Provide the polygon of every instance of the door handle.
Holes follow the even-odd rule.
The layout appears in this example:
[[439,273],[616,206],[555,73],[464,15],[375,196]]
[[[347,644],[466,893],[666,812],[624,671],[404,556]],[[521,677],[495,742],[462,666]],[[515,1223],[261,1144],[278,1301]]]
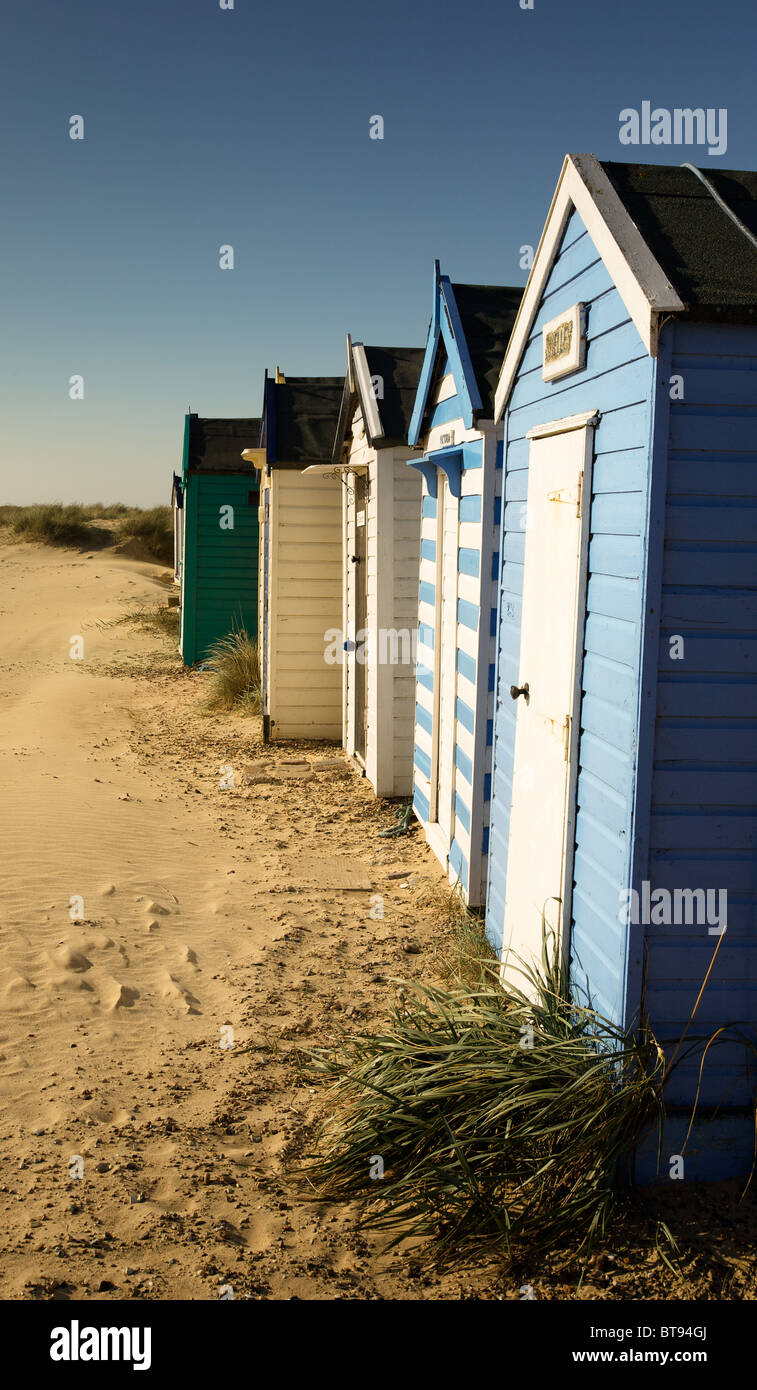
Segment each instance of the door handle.
[[523,695],[527,704],[529,701],[529,685],[527,681],[521,688],[514,685],[510,685],[510,694],[512,699],[515,700],[521,695]]

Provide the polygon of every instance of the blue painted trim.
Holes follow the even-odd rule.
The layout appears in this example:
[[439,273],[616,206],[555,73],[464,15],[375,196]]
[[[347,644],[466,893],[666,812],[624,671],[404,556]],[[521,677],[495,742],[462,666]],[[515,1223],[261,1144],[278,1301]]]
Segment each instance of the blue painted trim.
[[433,278],[433,307],[425,354],[408,432],[408,442],[412,448],[418,445],[425,407],[431,384],[436,356],[440,330],[440,301],[439,288],[440,270],[439,261],[435,259]]
[[435,519],[437,514],[437,501],[435,496],[425,495],[422,499],[422,517],[426,518]]
[[436,557],[436,542],[429,540],[422,540],[421,545],[421,558],[426,559],[435,563]]
[[414,790],[413,807],[416,815],[422,823],[428,823],[430,807],[427,799],[417,787]]
[[422,665],[418,665],[416,669],[416,679],[419,684],[429,691],[433,692],[434,683],[433,678],[433,672],[428,668]]
[[[488,803],[491,799],[492,772],[486,772],[484,778],[484,801]],[[485,831],[485,835],[488,835],[488,826]]]
[[455,394],[436,404],[429,416],[429,429],[446,424],[460,417],[461,411],[458,395]]
[[424,456],[419,459],[407,459],[406,466],[413,468],[420,472],[425,480],[428,493],[432,498],[437,499],[438,483],[438,476],[436,468],[430,460]]
[[454,811],[455,815],[467,833],[470,834],[470,813],[468,808],[457,791],[454,800]]
[[482,855],[487,857],[489,849],[489,827],[487,824],[484,828],[482,839]]
[[477,632],[480,612],[479,606],[458,598],[457,605],[457,621],[473,631]]
[[457,671],[475,685],[476,679],[476,664],[475,660],[459,649],[457,650],[456,663]]
[[463,453],[461,448],[456,446],[435,451],[429,455],[437,467],[446,475],[452,496],[459,500],[461,496],[461,481],[463,465]]
[[502,499],[500,495],[494,499],[494,523],[495,527],[500,527],[502,516]]
[[486,728],[486,746],[490,748],[493,744],[493,719],[487,719]]
[[426,710],[420,704],[416,703],[415,710],[415,721],[417,725],[426,731],[429,735],[433,735],[433,723],[431,714]]
[[[472,787],[473,772],[472,761],[456,744],[455,751],[455,767]],[[430,762],[429,764],[429,776],[430,774]]]
[[[643,615],[638,679],[639,683],[638,735],[629,886],[639,890],[644,879],[648,877],[650,828],[660,637],[662,581],[664,559],[670,407],[669,383],[675,328],[671,322],[660,331],[657,361],[653,365],[649,453],[649,471],[647,529],[645,552],[645,571],[642,575]],[[644,926],[628,925],[625,937],[625,1020],[632,1020],[640,1008],[644,963]]]
[[482,499],[480,494],[475,494],[460,498],[459,515],[460,522],[469,522],[480,523],[481,519]]
[[489,666],[488,683],[488,692],[493,693],[495,689],[496,677],[496,664],[491,662]]
[[425,581],[421,581],[419,585],[419,601],[424,602],[434,607],[436,602],[435,591],[435,586]]
[[430,625],[420,622],[418,625],[418,642],[428,647],[433,651],[435,643],[435,635],[434,630]]
[[469,733],[474,734],[475,718],[474,711],[458,696],[456,703],[456,716],[458,720]]
[[[468,403],[468,408],[463,417],[467,426],[472,427],[474,413],[481,411],[483,407],[474,372],[452,286],[448,277],[441,276],[440,284],[458,357],[464,378]],[[447,337],[442,320],[442,332],[446,343]],[[451,346],[448,342],[448,351]]]
[[431,775],[431,761],[428,755],[416,744],[414,747],[414,765],[418,767],[421,772],[429,779]]
[[482,411],[483,407],[453,290],[449,277],[440,275],[439,262],[434,261],[433,308],[423,364],[408,431],[408,442],[413,448],[418,445],[429,394],[434,377],[440,333],[446,348],[448,357],[447,370],[453,372],[461,407],[456,413],[462,417],[467,427],[472,427],[475,415]]

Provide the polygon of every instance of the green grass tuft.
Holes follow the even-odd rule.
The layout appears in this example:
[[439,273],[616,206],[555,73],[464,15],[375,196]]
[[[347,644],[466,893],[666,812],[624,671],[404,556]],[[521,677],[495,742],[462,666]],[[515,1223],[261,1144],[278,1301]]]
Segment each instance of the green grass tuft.
[[205,702],[206,708],[213,711],[237,709],[250,714],[259,714],[262,706],[262,695],[259,656],[257,643],[242,629],[235,629],[226,636],[217,640],[209,650],[208,660],[212,666],[210,686]]
[[[578,1255],[602,1232],[613,1208],[623,1167],[644,1127],[661,1116],[662,1057],[650,1034],[630,1035],[568,997],[564,968],[545,957],[542,972],[525,971],[524,991],[489,982],[472,986],[459,981],[450,990],[408,984],[385,1032],[347,1039],[337,1055],[321,1051],[312,1054],[311,1073],[329,1081],[329,1112],[313,1162],[305,1171],[320,1200],[359,1200],[365,1226],[392,1234],[392,1245],[407,1237],[428,1242],[427,1253],[439,1263],[452,1256],[491,1253],[510,1255],[527,1244],[529,1254],[556,1247]],[[384,1162],[384,1178],[371,1177],[378,1156]]]

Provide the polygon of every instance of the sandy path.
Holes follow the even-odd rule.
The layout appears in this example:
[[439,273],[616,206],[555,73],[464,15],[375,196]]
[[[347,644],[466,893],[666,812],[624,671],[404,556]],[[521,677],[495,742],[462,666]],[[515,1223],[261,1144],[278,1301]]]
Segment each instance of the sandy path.
[[[401,872],[414,864],[436,878],[425,848],[376,838],[393,817],[328,749],[306,750],[312,764],[296,766],[297,750],[262,751],[250,722],[212,721],[195,713],[200,677],[185,675],[163,639],[113,621],[127,609],[161,598],[160,569],[108,552],[84,557],[25,544],[3,548],[0,772],[4,793],[0,810],[0,1137],[5,1157],[1,1195],[7,1239],[0,1261],[5,1297],[215,1297],[228,1281],[237,1296],[391,1295],[400,1289],[421,1296],[414,1270],[398,1273],[353,1231],[351,1214],[295,1203],[284,1185],[288,1147],[312,1122],[313,1092],[289,1061],[297,1041],[333,1035],[341,1016],[366,1017],[388,996],[387,974],[408,973],[408,928],[394,921],[413,893]],[[370,921],[367,887],[387,894],[387,920]],[[84,659],[70,658],[71,638],[83,637]]]
[[[672,1275],[655,1248],[654,1226],[639,1226],[620,1257],[599,1252],[582,1284],[550,1259],[509,1271],[494,1267],[424,1275],[411,1251],[384,1256],[379,1242],[356,1233],[353,1210],[312,1205],[290,1181],[293,1163],[311,1143],[323,1101],[297,1063],[300,1048],[336,1042],[343,1027],[369,1027],[386,1018],[396,977],[433,976],[439,914],[423,900],[442,875],[417,834],[381,840],[395,813],[327,747],[262,748],[256,721],[202,716],[197,709],[205,676],[183,671],[169,638],[117,621],[124,612],[165,598],[165,571],[109,551],[87,556],[23,544],[0,547],[0,1247],[0,1295],[6,1298],[219,1298],[230,1289],[235,1298],[518,1298],[527,1284],[538,1298],[755,1297],[756,1220],[728,1189],[681,1213],[690,1235],[682,1277]],[[70,639],[84,638],[84,660],[70,658]],[[370,915],[375,892],[383,898],[384,919]]]

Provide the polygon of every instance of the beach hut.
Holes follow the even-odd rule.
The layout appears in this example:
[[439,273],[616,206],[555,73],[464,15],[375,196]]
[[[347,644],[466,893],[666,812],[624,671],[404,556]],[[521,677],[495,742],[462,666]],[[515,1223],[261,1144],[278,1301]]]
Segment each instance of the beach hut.
[[[496,416],[505,426],[504,505],[499,589],[487,928],[508,969],[541,953],[543,917],[555,931],[580,996],[623,1027],[644,1012],[670,1058],[689,1027],[687,1043],[734,1023],[709,1051],[698,1087],[701,1052],[680,1055],[670,1080],[662,1175],[667,1181],[682,1149],[698,1091],[697,1117],[684,1156],[684,1177],[718,1178],[749,1171],[753,1158],[757,987],[756,885],[757,731],[757,174],[613,163],[573,154],[564,163],[496,389]],[[637,1176],[644,1181],[656,1171],[651,1139],[638,1155]]]
[[434,266],[432,318],[407,441],[420,453],[408,462],[423,478],[414,757],[413,805],[428,842],[454,884],[458,884],[466,902],[476,906],[483,900],[488,840],[489,763],[494,669],[493,626],[501,487],[502,427],[494,424],[494,388],[523,290],[517,288],[453,283],[440,273],[438,262]]
[[410,796],[412,787],[415,668],[420,540],[421,477],[405,465],[411,455],[407,435],[424,355],[423,349],[366,346],[348,339],[348,366],[332,463],[343,471],[342,505],[344,634],[342,744],[364,771],[378,797]]
[[257,635],[259,482],[255,469],[241,458],[242,449],[258,442],[260,419],[210,419],[191,414],[186,417],[183,466],[180,484],[182,505],[174,510],[183,514],[180,573],[180,650],[186,666],[206,658],[213,643],[233,630],[244,628],[253,639]]
[[[262,466],[260,518],[261,530],[260,641],[264,739],[323,739],[342,742],[342,484],[331,462],[344,385],[343,377],[286,377],[277,369],[275,377],[266,376],[259,461]],[[327,476],[323,476],[323,464],[329,464]]]
[[183,546],[183,497],[182,480],[180,475],[174,474],[173,479],[171,497],[173,532],[174,583],[179,586],[181,582],[181,570]]

